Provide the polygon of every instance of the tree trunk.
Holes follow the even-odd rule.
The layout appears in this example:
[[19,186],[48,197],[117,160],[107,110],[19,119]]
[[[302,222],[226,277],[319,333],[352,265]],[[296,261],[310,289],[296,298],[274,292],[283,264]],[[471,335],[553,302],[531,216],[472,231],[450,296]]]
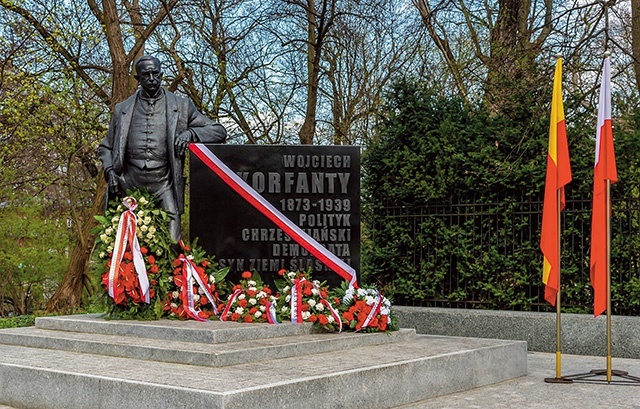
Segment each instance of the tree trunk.
[[[93,81],[86,68],[80,65],[74,51],[65,47],[64,43],[26,9],[8,0],[0,0],[0,6],[21,16],[34,28],[47,43],[55,54],[62,60],[95,92],[97,97],[113,110],[115,104],[124,100],[136,90],[137,84],[131,74],[133,61],[143,55],[145,42],[173,9],[180,0],[163,1],[163,5],[144,27],[139,0],[127,2],[127,11],[134,29],[134,43],[129,50],[130,39],[127,34],[127,50],[121,27],[122,17],[116,0],[102,0],[99,5],[97,0],[87,0],[89,8],[101,25],[111,58],[110,67],[112,71],[112,92],[110,96],[98,83]],[[79,305],[82,297],[83,289],[88,286],[88,268],[95,238],[90,233],[96,222],[93,216],[103,213],[106,183],[101,172],[96,178],[96,192],[92,206],[86,213],[81,226],[76,229],[77,235],[75,244],[71,252],[69,265],[61,284],[47,304],[47,311],[52,312],[59,310],[68,311]]]
[[[65,311],[69,312],[81,304],[83,291],[86,287],[91,292],[89,266],[95,238],[91,233],[92,228],[97,224],[93,216],[104,213],[104,205],[106,185],[102,171],[96,178],[96,193],[91,207],[82,224],[77,230],[77,236],[70,255],[69,265],[61,283],[47,305],[47,312]],[[132,76],[132,62],[144,53],[144,40],[150,33],[144,34],[140,27],[136,28],[134,32],[136,44],[128,54],[125,49],[120,26],[120,17],[114,0],[102,1],[103,10],[99,9],[96,2],[89,2],[92,10],[102,25],[112,61],[112,90],[110,98],[102,98],[112,112],[116,103],[124,100],[134,92],[138,84]],[[139,12],[138,1],[133,1],[133,7],[127,10],[134,23],[142,21]],[[175,5],[177,0],[173,0],[168,6],[159,13],[154,24],[158,24]]]
[[429,35],[441,53],[451,73],[457,88],[459,96],[464,100],[468,102],[468,93],[467,86],[461,72],[461,68],[457,61],[446,37],[439,35],[437,31],[437,24],[432,10],[429,1],[425,0],[413,0],[413,4],[418,10]]
[[498,16],[490,35],[490,56],[487,60],[487,80],[485,90],[485,102],[491,111],[495,113],[501,113],[513,118],[524,115],[525,107],[536,105],[531,98],[535,97],[535,90],[539,88],[540,74],[535,61],[540,51],[538,42],[531,39],[531,33],[527,26],[530,10],[530,2],[526,0],[500,0]]
[[307,22],[308,26],[307,39],[307,100],[305,114],[305,119],[299,133],[300,144],[313,144],[313,139],[315,134],[316,122],[316,111],[318,95],[318,80],[319,76],[318,72],[320,49],[321,45],[319,44],[317,31],[318,24],[316,20],[315,9],[315,0],[308,0],[307,9]]
[[307,105],[304,122],[299,132],[299,138],[301,144],[313,144],[313,139],[315,134],[316,120],[317,89],[315,86],[315,93],[312,89],[313,87],[309,87]]
[[101,174],[97,176],[97,191],[91,209],[91,213],[90,217],[85,217],[84,222],[79,231],[72,249],[69,260],[69,265],[61,283],[52,297],[48,302],[46,308],[47,312],[60,312],[71,313],[73,309],[81,304],[83,291],[86,286],[90,292],[92,289],[88,287],[90,282],[89,271],[89,264],[94,242],[94,238],[90,232],[95,224],[95,220],[91,215],[101,214],[104,208],[105,190],[106,184]]
[[632,24],[632,47],[633,65],[636,81],[636,86],[639,91],[640,89],[640,0],[631,0]]

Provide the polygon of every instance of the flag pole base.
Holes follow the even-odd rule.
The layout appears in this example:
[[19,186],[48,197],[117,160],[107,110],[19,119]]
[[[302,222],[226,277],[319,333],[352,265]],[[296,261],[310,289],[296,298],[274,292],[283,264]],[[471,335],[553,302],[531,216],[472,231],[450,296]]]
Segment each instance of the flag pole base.
[[[546,378],[543,380],[547,383],[561,383],[566,384],[575,382],[596,383],[623,384],[636,384],[640,383],[640,377],[629,375],[628,372],[619,370],[612,370],[611,373],[612,377],[617,377],[622,379],[607,381],[606,377],[607,373],[607,369],[595,369],[585,373],[563,376],[559,378]],[[600,376],[604,376],[606,379],[596,379]]]
[[[616,370],[612,370],[612,376],[619,376],[624,377],[628,376],[628,372],[624,371]],[[596,375],[605,375],[606,377],[607,370],[605,369],[595,369],[590,371],[590,373],[592,373]]]
[[569,384],[573,383],[573,380],[569,379],[568,379],[565,377],[556,377],[552,378],[544,378],[544,382],[547,383],[554,383],[565,384]]

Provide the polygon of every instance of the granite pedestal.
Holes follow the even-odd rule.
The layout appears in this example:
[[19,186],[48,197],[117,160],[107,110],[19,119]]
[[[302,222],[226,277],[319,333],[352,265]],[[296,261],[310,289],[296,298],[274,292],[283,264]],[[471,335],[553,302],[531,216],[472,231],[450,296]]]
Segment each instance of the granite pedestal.
[[18,408],[38,408],[57,409],[126,407],[131,408],[243,408],[257,406],[264,408],[351,408],[355,407],[388,408],[441,395],[470,389],[526,375],[526,342],[469,338],[417,335],[413,329],[405,329],[388,334],[314,333],[311,326],[286,323],[278,325],[163,320],[151,322],[109,321],[95,315],[74,316],[37,318],[35,327],[0,330],[0,404]]

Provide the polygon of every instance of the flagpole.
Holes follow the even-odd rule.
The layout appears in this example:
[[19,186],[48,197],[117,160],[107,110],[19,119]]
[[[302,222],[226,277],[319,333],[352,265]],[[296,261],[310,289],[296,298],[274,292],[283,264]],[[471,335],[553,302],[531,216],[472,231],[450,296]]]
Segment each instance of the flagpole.
[[[558,246],[558,269],[557,280],[556,307],[556,372],[554,378],[545,378],[543,382],[550,383],[562,383],[566,384],[574,382],[573,380],[567,377],[562,376],[562,358],[561,323],[561,261],[561,233],[559,228],[558,230],[557,240]],[[558,189],[556,197],[556,215],[557,225],[560,226],[561,221],[562,199],[562,190]]]
[[[561,285],[560,287],[561,279],[560,280],[561,272],[561,236],[560,229],[558,229],[558,272],[557,276],[558,280],[557,284],[558,292],[557,290],[556,309],[556,379],[562,379],[561,370],[561,357],[562,353],[561,342]],[[557,204],[557,214],[558,226],[560,226],[561,220],[561,198],[562,192],[558,189],[556,202]]]
[[[561,252],[561,228],[560,230],[561,222],[562,200],[563,189],[557,189],[556,193],[557,223],[558,228],[557,241],[557,269],[558,267],[557,278],[556,311],[556,379],[562,379],[562,374],[561,366],[562,358],[561,323]],[[556,57],[557,60],[562,58],[561,54],[557,52]]]
[[[556,372],[554,378],[545,378],[543,382],[550,383],[562,383],[566,384],[574,382],[568,377],[562,376],[562,358],[561,325],[561,289],[560,285],[561,281],[561,262],[561,233],[559,228],[558,230],[557,240],[558,246],[558,263],[557,286],[558,290],[556,294]],[[562,190],[558,189],[556,199],[556,209],[557,225],[560,226],[562,205]]]
[[[598,316],[606,311],[606,369],[594,369],[587,373],[563,377],[576,381],[613,383],[612,376],[624,378],[620,383],[640,383],[640,377],[629,375],[627,371],[612,370],[611,275],[611,235],[612,231],[611,222],[612,211],[611,194],[611,184],[618,182],[612,131],[610,84],[611,80],[610,67],[610,52],[606,51],[604,55],[601,86],[598,107],[598,121],[596,129],[596,150],[594,172],[594,183],[591,246],[590,272],[594,294],[594,316]],[[605,376],[605,380],[591,379],[595,376]]]
[[[612,341],[611,318],[611,284],[610,265],[611,243],[611,210],[612,210],[610,193],[611,181],[610,179],[606,179],[606,234],[606,272],[607,284],[606,288],[607,294],[606,326],[607,338],[607,351],[606,374],[606,380],[609,384],[612,380]],[[605,14],[605,50],[607,50],[609,39],[609,20],[608,5],[607,3],[603,3]],[[605,59],[609,58],[611,53],[609,51],[605,51],[604,55]]]
[[611,182],[608,178],[606,181],[606,230],[607,234],[606,239],[606,261],[607,289],[607,306],[606,317],[607,349],[606,378],[607,382],[611,382],[612,378],[612,342],[611,319],[611,277],[610,273],[611,235],[611,199],[610,192]]
[[[562,104],[562,58],[560,54],[556,54],[556,69],[554,75],[553,93],[551,108],[549,139],[549,147],[547,161],[547,177],[545,185],[545,197],[543,207],[541,239],[541,248],[544,254],[543,271],[543,281],[547,286],[545,290],[545,300],[556,306],[556,373],[554,378],[545,378],[544,381],[550,383],[572,383],[562,376],[562,347],[561,324],[561,232],[561,212],[564,207],[564,186],[571,181],[571,173],[569,161],[564,112]],[[549,235],[550,230],[555,233]],[[555,198],[555,206],[552,205]],[[549,294],[555,290],[555,294]]]
[[[612,322],[611,299],[611,219],[612,212],[611,189],[612,179],[605,179],[605,226],[606,236],[604,240],[605,244],[606,300],[606,369],[595,369],[586,374],[575,375],[572,380],[585,380],[592,381],[590,376],[606,376],[603,382],[612,383],[614,375],[623,378],[625,383],[640,383],[640,377],[630,375],[625,371],[612,369]],[[606,52],[605,57],[610,55]]]

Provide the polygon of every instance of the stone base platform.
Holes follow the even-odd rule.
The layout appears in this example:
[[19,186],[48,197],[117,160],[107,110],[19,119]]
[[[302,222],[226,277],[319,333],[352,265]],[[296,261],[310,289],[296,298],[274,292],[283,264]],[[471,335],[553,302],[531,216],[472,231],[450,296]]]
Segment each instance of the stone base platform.
[[311,326],[286,323],[278,325],[163,320],[150,322],[106,320],[96,315],[37,318],[35,327],[0,330],[0,404],[18,408],[74,409],[79,408],[247,408],[388,408],[445,394],[461,391],[526,375],[527,342],[423,335],[416,335],[414,329],[404,329],[389,334],[313,333]]

